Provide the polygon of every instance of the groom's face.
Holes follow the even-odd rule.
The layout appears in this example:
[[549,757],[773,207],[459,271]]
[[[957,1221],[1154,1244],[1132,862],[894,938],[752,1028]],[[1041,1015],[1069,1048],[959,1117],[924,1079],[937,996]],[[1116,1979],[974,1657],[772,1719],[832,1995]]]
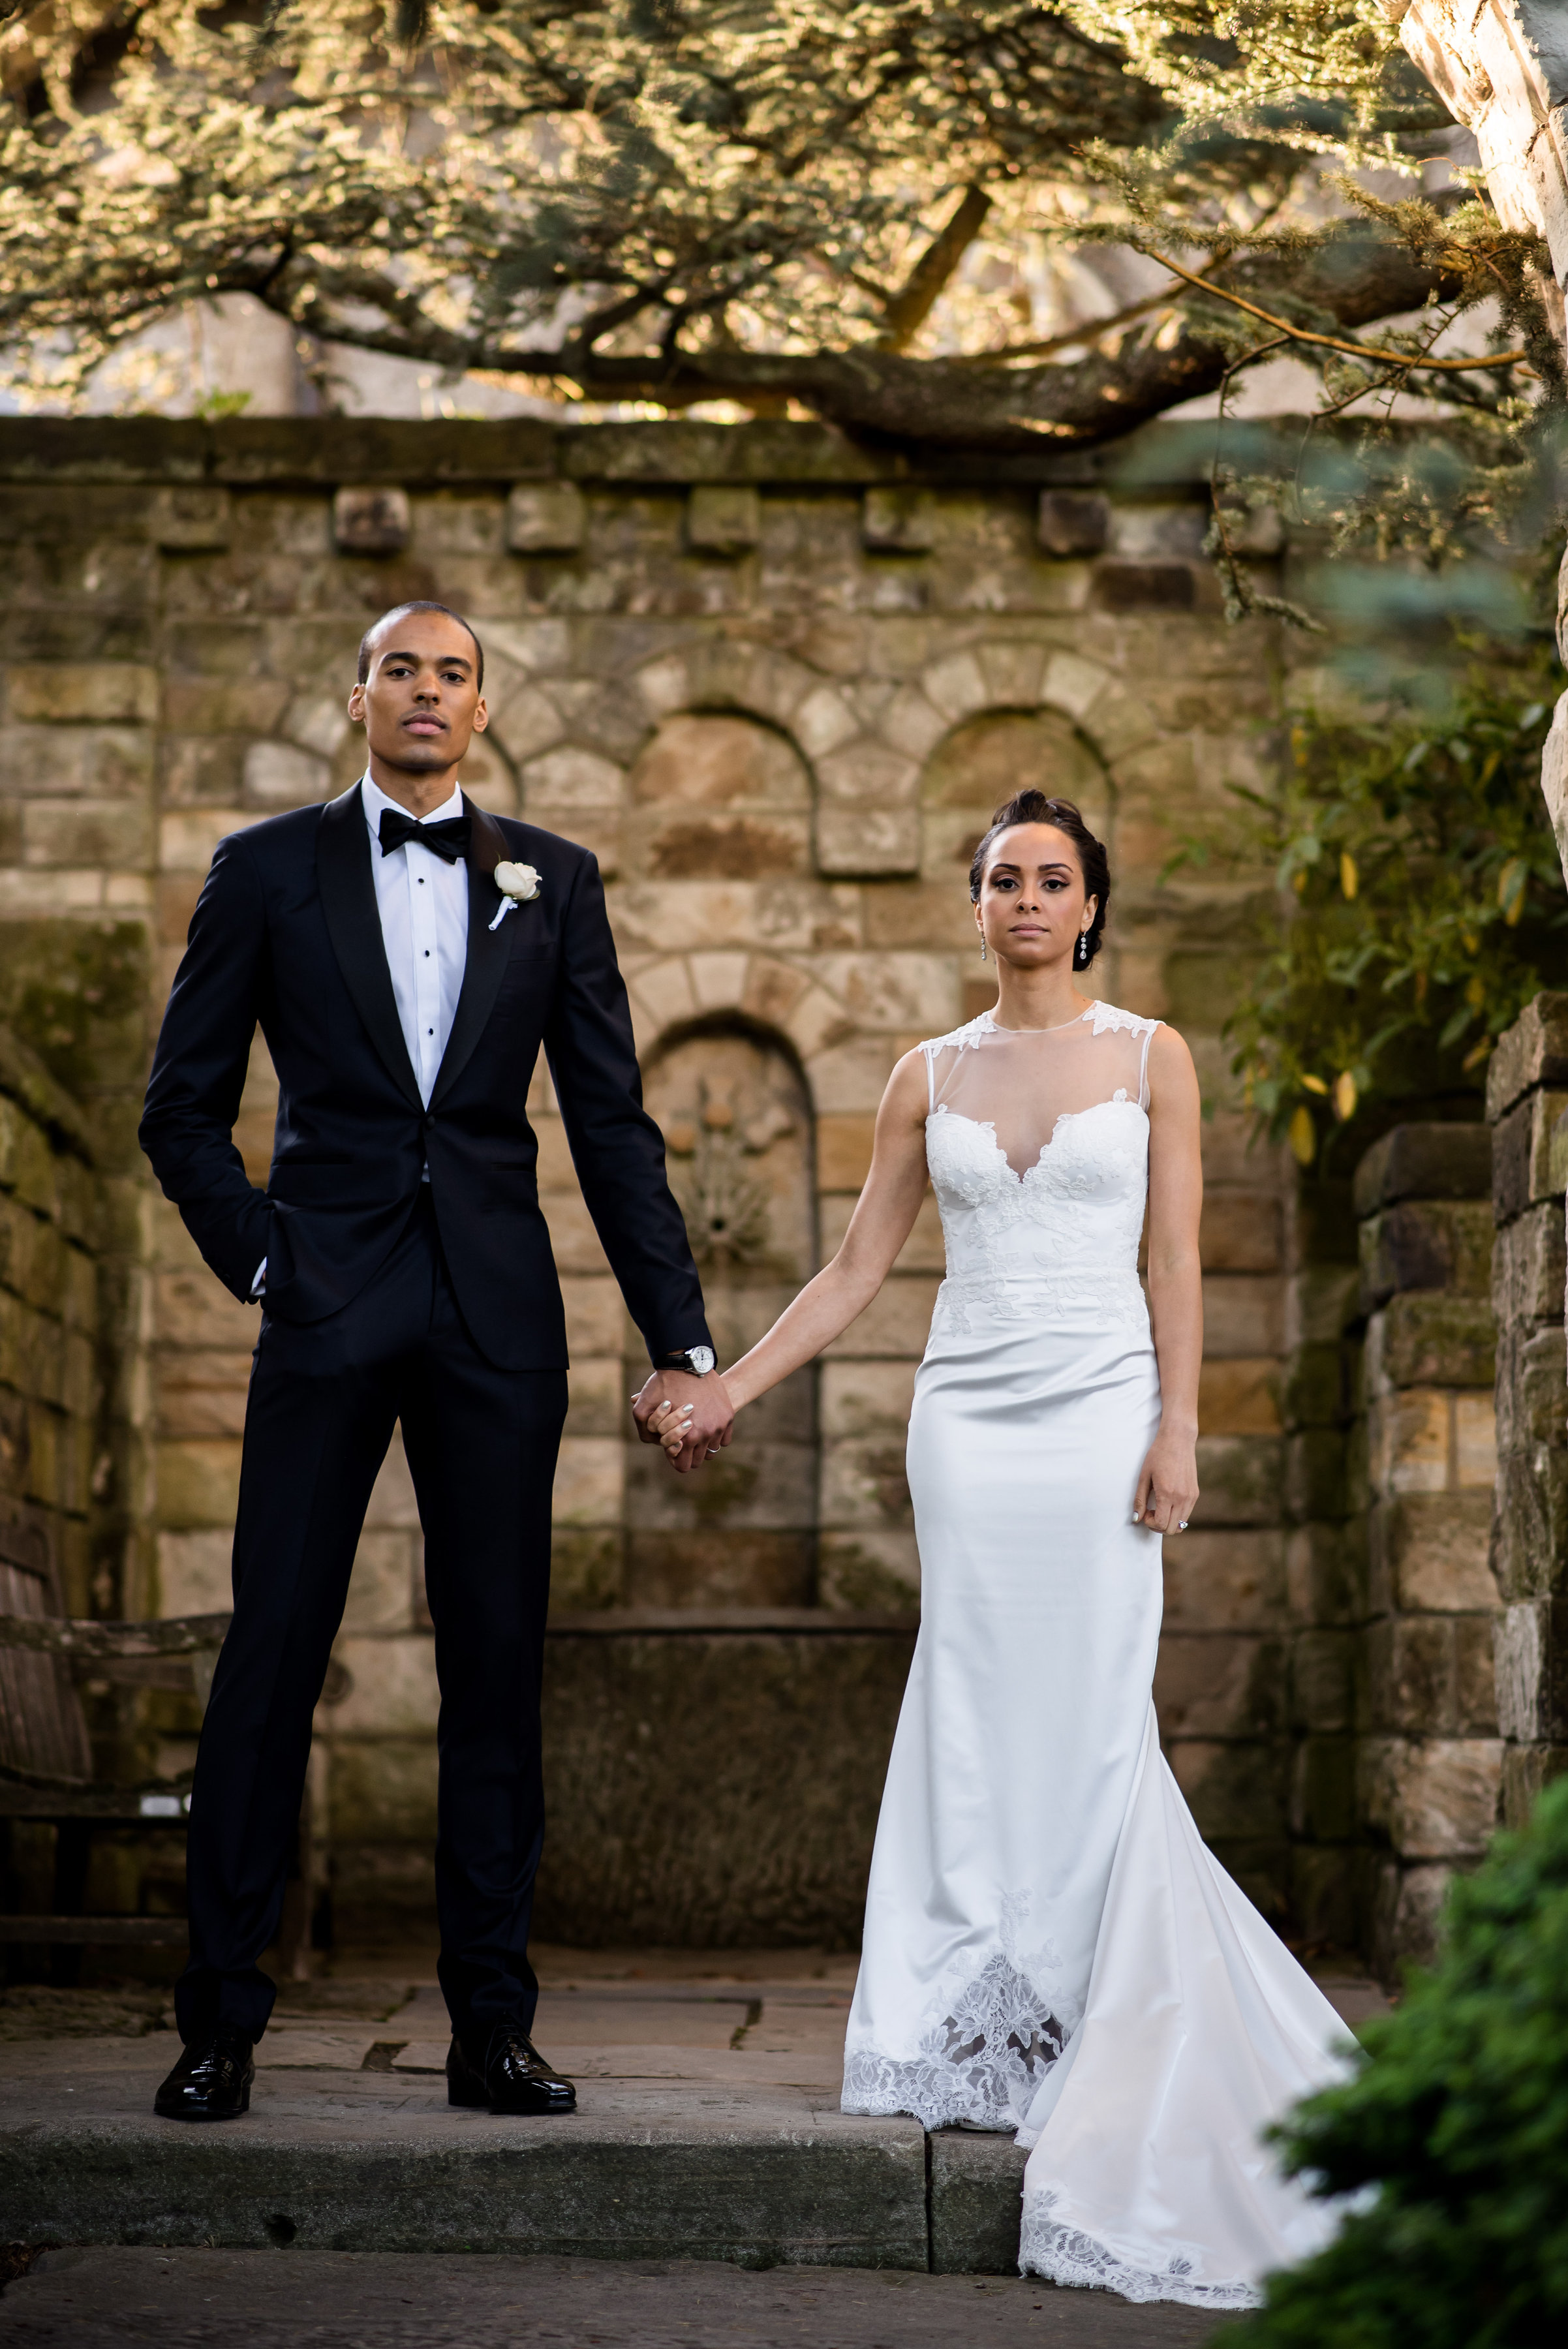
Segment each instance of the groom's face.
[[349,716],[366,726],[369,750],[382,765],[412,775],[455,769],[468,750],[472,735],[484,730],[488,713],[477,680],[477,647],[468,631],[453,619],[439,612],[391,615],[372,639],[369,678],[355,687],[348,702]]

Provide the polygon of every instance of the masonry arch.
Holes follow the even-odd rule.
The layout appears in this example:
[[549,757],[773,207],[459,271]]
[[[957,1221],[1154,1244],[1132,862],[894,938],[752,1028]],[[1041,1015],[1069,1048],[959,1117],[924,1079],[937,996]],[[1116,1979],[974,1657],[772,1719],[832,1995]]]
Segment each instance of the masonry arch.
[[[644,1099],[665,1136],[670,1178],[702,1277],[711,1328],[722,1361],[731,1361],[757,1340],[816,1268],[815,1143],[810,1091],[797,1053],[781,1030],[732,1006],[712,1008],[666,1026],[645,1056]],[[660,1454],[634,1441],[628,1446],[625,1588],[628,1603],[657,1607],[800,1607],[815,1600],[818,1462],[815,1367],[809,1366],[784,1382],[749,1413],[745,1440],[686,1480],[672,1477]]]

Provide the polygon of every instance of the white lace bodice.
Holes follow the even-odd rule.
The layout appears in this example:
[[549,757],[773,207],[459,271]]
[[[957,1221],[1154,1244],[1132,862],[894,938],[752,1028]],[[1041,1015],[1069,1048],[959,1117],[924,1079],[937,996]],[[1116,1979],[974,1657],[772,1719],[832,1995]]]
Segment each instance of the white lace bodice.
[[1157,1022],[1097,1003],[1065,1029],[1021,1031],[1000,1029],[989,1012],[950,1035],[922,1044],[929,1073],[928,1162],[943,1226],[948,1272],[933,1330],[967,1328],[968,1307],[980,1302],[1008,1319],[1085,1311],[1115,1321],[1142,1320],[1146,1309],[1136,1270],[1148,1187],[1147,1054]]

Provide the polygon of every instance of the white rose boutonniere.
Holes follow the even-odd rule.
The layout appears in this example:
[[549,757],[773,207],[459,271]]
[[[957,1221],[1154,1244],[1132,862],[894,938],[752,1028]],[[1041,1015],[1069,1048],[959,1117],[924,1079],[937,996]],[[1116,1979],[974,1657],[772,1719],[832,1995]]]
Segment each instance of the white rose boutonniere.
[[504,900],[489,926],[492,931],[497,929],[507,914],[516,904],[535,900],[540,894],[540,877],[535,868],[524,864],[500,861],[493,869],[493,880]]

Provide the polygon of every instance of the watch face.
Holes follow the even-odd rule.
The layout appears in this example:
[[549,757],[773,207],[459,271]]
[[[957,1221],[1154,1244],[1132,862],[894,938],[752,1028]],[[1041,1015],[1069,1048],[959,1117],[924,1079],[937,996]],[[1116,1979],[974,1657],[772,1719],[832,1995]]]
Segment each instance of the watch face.
[[713,1350],[707,1346],[698,1346],[688,1350],[687,1358],[692,1371],[698,1375],[707,1375],[714,1370],[716,1365],[716,1356]]

